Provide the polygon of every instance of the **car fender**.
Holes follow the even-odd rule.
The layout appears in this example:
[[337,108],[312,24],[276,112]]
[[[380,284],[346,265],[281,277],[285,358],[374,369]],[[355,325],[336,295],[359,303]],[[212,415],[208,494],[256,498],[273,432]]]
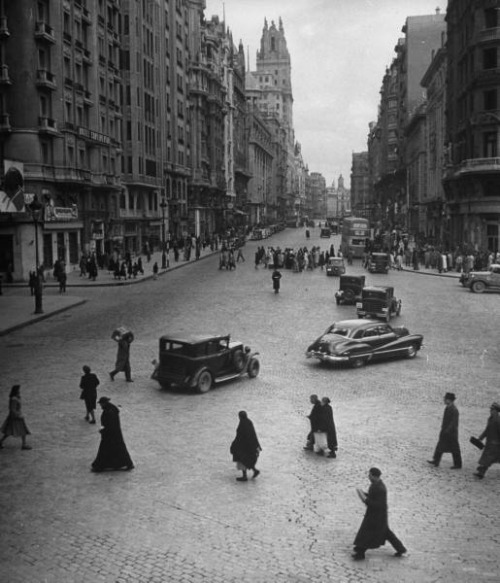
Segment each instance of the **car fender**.
[[251,360],[255,357],[260,354],[258,351],[247,351],[249,352],[245,352],[245,362],[244,366],[242,370],[239,374],[242,375],[246,374],[248,371],[248,366]]
[[208,367],[204,366],[199,369],[190,377],[188,377],[187,382],[188,386],[192,388],[196,387],[198,383],[199,378],[203,371],[208,371],[212,376],[213,381],[214,383],[216,379],[214,374],[212,370]]
[[407,334],[409,335],[402,336],[389,343],[384,345],[380,347],[381,351],[389,350],[403,346],[405,347],[411,344],[417,344],[419,350],[422,347],[423,339],[422,335]]
[[366,343],[346,343],[345,346],[339,347],[339,350],[336,350],[336,354],[340,355],[353,356],[358,356],[362,355],[371,357],[374,351],[370,345]]

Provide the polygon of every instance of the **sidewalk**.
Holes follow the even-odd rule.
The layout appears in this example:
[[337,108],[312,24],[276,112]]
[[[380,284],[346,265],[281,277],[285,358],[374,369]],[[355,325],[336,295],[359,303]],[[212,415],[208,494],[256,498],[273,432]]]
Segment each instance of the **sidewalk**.
[[449,278],[460,279],[461,273],[454,270],[448,271],[441,273],[436,269],[430,268],[426,268],[421,266],[418,270],[414,270],[413,267],[403,266],[403,271],[411,272],[416,274],[434,276],[445,277]]
[[[58,293],[59,283],[51,276],[44,285],[43,306],[43,314],[34,314],[35,304],[34,296],[30,296],[30,291],[27,283],[3,284],[3,293],[0,297],[0,336],[4,335],[80,305],[87,301],[80,297]],[[68,274],[66,288],[88,288],[110,286],[123,286],[137,284],[154,278],[153,265],[157,262],[161,267],[162,259],[162,252],[156,252],[151,255],[151,262],[144,262],[144,274],[140,274],[135,278],[124,280],[114,279],[113,273],[101,269],[95,282],[86,277],[80,277],[78,268]],[[166,273],[197,261],[194,256],[188,262],[180,258],[178,262],[171,261],[165,270],[160,268],[158,273],[159,277]],[[208,247],[201,252],[200,260],[219,252],[213,251]]]

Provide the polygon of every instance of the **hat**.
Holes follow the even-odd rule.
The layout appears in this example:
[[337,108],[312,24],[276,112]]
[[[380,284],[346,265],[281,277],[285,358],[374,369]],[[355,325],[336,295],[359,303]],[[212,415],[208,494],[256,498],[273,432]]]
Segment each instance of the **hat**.
[[500,404],[497,402],[493,402],[491,406],[491,408],[495,409],[496,411],[500,412]]
[[455,394],[450,392],[447,392],[445,395],[444,399],[454,401],[456,398]]
[[108,397],[102,396],[98,401],[99,404],[107,403],[111,400]]
[[375,467],[371,467],[369,471],[370,474],[376,477],[380,477],[382,472],[381,471],[381,470]]

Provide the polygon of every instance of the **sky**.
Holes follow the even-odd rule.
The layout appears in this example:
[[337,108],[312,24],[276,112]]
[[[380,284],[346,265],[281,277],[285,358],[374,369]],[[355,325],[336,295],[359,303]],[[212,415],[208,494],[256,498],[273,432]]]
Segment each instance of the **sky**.
[[282,18],[292,69],[292,87],[294,102],[294,127],[296,141],[301,144],[303,158],[310,172],[320,172],[325,178],[328,186],[342,174],[347,188],[349,187],[353,152],[367,151],[368,123],[376,121],[383,75],[395,56],[394,48],[399,38],[405,37],[401,30],[408,16],[435,14],[437,7],[445,15],[447,0],[206,0],[205,17],[209,19],[216,14],[222,20],[224,13],[227,27],[232,31],[234,44],[238,45],[241,39],[250,59],[250,70],[255,70],[256,53],[259,48],[265,18],[276,23]]

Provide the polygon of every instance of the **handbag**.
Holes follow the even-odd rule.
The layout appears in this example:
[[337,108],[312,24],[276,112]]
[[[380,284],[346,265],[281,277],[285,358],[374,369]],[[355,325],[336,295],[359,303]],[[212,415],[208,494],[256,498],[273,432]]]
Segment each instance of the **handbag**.
[[474,445],[476,447],[481,450],[485,447],[481,440],[473,436],[471,436],[470,439],[470,443]]

